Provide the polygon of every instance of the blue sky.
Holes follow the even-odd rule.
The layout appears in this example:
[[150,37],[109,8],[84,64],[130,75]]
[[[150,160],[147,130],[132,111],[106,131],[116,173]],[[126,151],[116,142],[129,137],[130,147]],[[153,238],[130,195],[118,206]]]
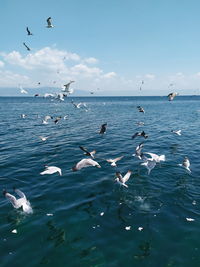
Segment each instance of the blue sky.
[[[0,95],[6,95],[6,88],[17,88],[20,84],[25,88],[35,88],[39,80],[41,87],[50,87],[55,86],[57,90],[71,79],[77,81],[73,84],[74,90],[95,91],[95,94],[108,95],[166,95],[172,88],[182,94],[193,94],[199,92],[200,84],[200,36],[199,32],[200,26],[200,2],[195,0],[190,1],[180,0],[140,0],[136,1],[132,0],[64,0],[52,1],[40,0],[31,1],[1,0],[0,32],[2,36],[0,46]],[[46,28],[46,18],[52,16],[52,23],[55,27],[51,29]],[[26,36],[26,25],[33,32],[34,36]],[[30,52],[26,51],[23,41],[31,48]],[[142,90],[138,90],[143,80]],[[96,92],[97,87],[101,89]],[[37,92],[41,89],[37,87]],[[169,87],[172,82],[173,86]]]

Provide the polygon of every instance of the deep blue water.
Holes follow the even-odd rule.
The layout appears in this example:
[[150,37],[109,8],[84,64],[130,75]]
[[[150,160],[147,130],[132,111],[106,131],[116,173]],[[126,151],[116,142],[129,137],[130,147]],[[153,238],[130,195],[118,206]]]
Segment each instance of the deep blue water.
[[[21,210],[15,210],[5,197],[0,195],[0,267],[17,266],[82,266],[110,267],[121,266],[200,266],[200,173],[199,166],[200,144],[200,97],[194,96],[180,97],[169,103],[166,97],[97,97],[74,98],[74,102],[85,102],[90,110],[76,109],[70,103],[71,99],[66,99],[64,103],[53,102],[48,99],[36,98],[0,98],[0,190],[7,189],[11,194],[14,186],[22,190],[30,201],[34,212],[30,215],[25,215]],[[136,147],[141,141],[145,141],[143,151],[166,155],[166,161],[156,165],[149,176],[139,160],[132,156]],[[78,146],[83,145],[90,150],[96,149],[100,169],[92,167],[83,169],[77,172],[72,172],[71,167],[85,156]],[[127,184],[128,188],[121,187],[114,182],[116,170],[125,173],[130,169],[134,172]],[[44,165],[58,166],[62,169],[63,177],[57,174],[41,176],[40,172],[44,170]],[[61,119],[56,126],[51,120],[48,125],[43,125],[42,120],[46,115],[59,116],[69,115],[67,120]],[[117,168],[112,167],[102,158],[112,158],[124,155]],[[178,165],[186,155],[190,158],[192,174]],[[131,137],[135,132],[143,130],[148,134],[149,138],[144,140],[139,136],[132,141]],[[98,134],[101,124],[108,122],[107,132],[103,137]],[[170,131],[182,129],[182,136],[176,136]],[[38,136],[50,136],[46,142],[41,142]],[[137,105],[144,107],[146,114],[137,111]],[[146,125],[140,127],[135,124],[142,120]],[[24,119],[20,118],[21,113],[28,116]],[[124,228],[131,225],[129,232]],[[12,233],[13,228],[17,230],[17,234]],[[186,221],[190,217],[195,221]],[[142,232],[137,229],[143,227]]]

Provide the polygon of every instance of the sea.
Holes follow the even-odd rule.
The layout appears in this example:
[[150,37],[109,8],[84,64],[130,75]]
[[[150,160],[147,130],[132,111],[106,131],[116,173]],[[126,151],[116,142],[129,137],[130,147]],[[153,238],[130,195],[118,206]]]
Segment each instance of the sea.
[[[0,267],[42,266],[55,267],[138,267],[177,267],[200,266],[200,116],[200,96],[177,96],[172,102],[166,97],[92,97],[68,97],[64,102],[38,97],[0,97],[0,263]],[[20,209],[15,209],[2,193],[4,189],[17,197],[13,190],[14,186],[24,192],[32,207],[33,213],[28,215]],[[166,161],[158,162],[149,175],[141,160],[133,156],[135,148],[143,141],[143,151],[166,156]],[[96,150],[95,160],[100,164],[102,168],[90,167],[73,172],[72,167],[82,159],[87,157],[78,146],[83,146],[89,151]],[[116,173],[126,174],[129,169],[133,172],[127,183],[128,188],[121,186],[115,181]],[[62,171],[62,177],[57,173],[49,175],[40,175],[46,165],[59,167]],[[121,156],[125,156],[117,163],[117,167],[113,167],[104,159],[112,159]],[[191,173],[180,165],[187,156],[190,162]],[[148,135],[147,140],[140,136],[132,139],[133,134],[143,131]],[[107,132],[102,135],[98,133],[103,123],[107,123]],[[53,117],[46,125],[41,122],[47,114]],[[79,108],[74,107],[73,103],[86,103]],[[144,107],[145,113],[138,112],[137,106]],[[181,130],[181,136],[174,134],[171,130]],[[49,137],[46,141],[42,142],[39,136]],[[54,123],[55,117],[62,117],[57,124]],[[144,125],[137,124],[142,121]],[[27,115],[23,119],[22,114]]]

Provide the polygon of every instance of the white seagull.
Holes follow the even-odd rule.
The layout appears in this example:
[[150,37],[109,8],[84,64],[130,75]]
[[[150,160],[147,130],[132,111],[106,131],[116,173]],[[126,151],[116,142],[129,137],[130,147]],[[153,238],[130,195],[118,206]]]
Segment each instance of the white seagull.
[[148,169],[148,175],[149,175],[151,171],[156,165],[156,161],[154,160],[148,160],[143,163],[140,164],[144,166]]
[[118,157],[114,159],[107,159],[105,160],[109,163],[111,163],[111,166],[116,167],[116,165],[117,167],[116,162],[120,160],[125,156],[122,156]]
[[126,186],[124,187],[128,187],[125,183],[128,181],[132,173],[133,172],[129,170],[123,177],[122,174],[120,172],[116,172],[116,174],[114,174],[118,177],[115,179],[120,185]]
[[55,166],[45,166],[46,169],[42,172],[39,174],[43,175],[48,174],[53,174],[57,172],[60,174],[61,177],[62,173],[62,172],[60,168]]
[[160,155],[160,156],[156,154],[148,152],[144,152],[143,154],[146,154],[150,156],[152,158],[147,158],[147,160],[149,160],[153,161],[153,160],[157,163],[159,163],[161,161],[165,161],[165,155]]
[[101,167],[98,162],[97,162],[92,159],[83,159],[80,161],[73,167],[72,168],[73,171],[76,171],[86,167],[95,166],[93,167],[101,168]]
[[48,115],[46,116],[45,116],[44,120],[41,122],[44,124],[48,124],[48,120],[51,119],[53,119],[53,117]]
[[183,160],[182,164],[178,164],[178,165],[183,167],[191,173],[190,166],[190,162],[188,158],[186,156]]
[[28,92],[24,89],[22,88],[24,87],[20,86],[20,92],[23,94],[28,94]]
[[51,22],[51,17],[48,17],[47,20],[47,26],[45,27],[50,28],[54,27]]
[[179,136],[181,136],[181,130],[171,130],[171,132]]
[[32,213],[33,213],[33,211],[31,207],[30,203],[27,199],[24,193],[18,189],[14,189],[14,192],[21,197],[18,199],[16,199],[16,197],[9,193],[5,190],[3,192],[4,196],[10,201],[13,206],[13,207],[17,209],[22,208],[24,212],[29,214]]
[[41,141],[45,142],[49,137],[40,136],[38,137],[42,140]]
[[63,91],[67,93],[72,94],[74,90],[72,89],[70,89],[71,82],[72,83],[76,81],[70,81],[70,82],[64,85],[63,84],[62,91]]
[[143,143],[141,143],[136,147],[135,154],[132,154],[132,156],[138,157],[141,161],[143,153],[141,151],[143,147]]

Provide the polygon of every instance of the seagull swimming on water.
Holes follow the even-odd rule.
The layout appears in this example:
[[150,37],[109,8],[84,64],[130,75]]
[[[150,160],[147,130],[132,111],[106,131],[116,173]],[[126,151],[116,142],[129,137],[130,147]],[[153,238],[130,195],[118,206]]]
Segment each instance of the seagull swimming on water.
[[49,137],[40,136],[38,137],[42,140],[41,141],[45,142]]
[[14,192],[19,196],[21,197],[18,199],[13,195],[9,193],[5,190],[3,190],[3,195],[10,201],[13,206],[13,207],[17,209],[22,208],[22,210],[26,213],[31,214],[29,213],[33,213],[33,211],[31,207],[30,203],[27,199],[24,193],[18,189],[14,189]]
[[139,106],[137,106],[139,112],[145,113],[145,111],[143,107]]
[[28,28],[27,26],[26,28],[27,34],[29,35],[33,35]]
[[93,158],[94,158],[95,153],[96,155],[96,150],[94,150],[90,152],[85,148],[83,146],[79,146],[80,149],[85,152],[84,154]]
[[72,168],[73,171],[77,171],[83,168],[93,166],[98,168],[102,168],[101,167],[98,162],[97,162],[92,159],[90,159],[86,158],[88,159],[83,159],[80,161],[73,167]]
[[48,174],[53,174],[57,172],[60,174],[61,177],[62,173],[62,172],[60,168],[55,166],[45,166],[46,169],[42,172],[39,174],[43,175]]
[[51,17],[48,17],[47,20],[47,26],[45,27],[50,28],[54,27],[51,22]]
[[25,44],[25,43],[24,41],[23,44],[29,52],[30,51],[32,50]]
[[115,179],[119,184],[124,186],[128,188],[129,187],[125,184],[129,179],[132,173],[133,172],[129,170],[123,177],[122,174],[120,172],[116,172],[115,174],[117,178]]
[[182,164],[178,164],[178,165],[183,167],[191,173],[190,166],[190,162],[188,158],[189,157],[185,157],[183,160]]
[[181,136],[181,130],[171,130],[171,132],[177,135]]

